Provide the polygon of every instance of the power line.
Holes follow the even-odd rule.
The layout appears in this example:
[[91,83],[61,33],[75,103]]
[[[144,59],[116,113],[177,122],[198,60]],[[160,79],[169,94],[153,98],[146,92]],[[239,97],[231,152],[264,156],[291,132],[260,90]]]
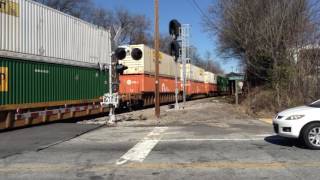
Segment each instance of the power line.
[[197,13],[201,16],[203,16],[203,14],[201,14],[201,11],[200,13],[198,9],[192,1],[193,0],[188,0],[188,1],[192,7],[193,7],[196,12]]
[[208,17],[208,16],[202,9],[196,0],[189,0],[189,1],[194,8],[198,10],[197,13],[198,11],[199,15],[207,19],[207,20],[210,24],[214,25],[214,24],[210,17]]
[[195,6],[200,12],[203,16],[207,16],[206,15],[202,9],[200,7],[196,0],[192,0],[192,1]]

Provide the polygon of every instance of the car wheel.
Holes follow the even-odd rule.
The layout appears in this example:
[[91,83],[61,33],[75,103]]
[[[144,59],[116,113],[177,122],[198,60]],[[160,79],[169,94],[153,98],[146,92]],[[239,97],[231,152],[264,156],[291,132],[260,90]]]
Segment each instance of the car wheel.
[[302,139],[304,143],[307,147],[311,149],[320,150],[320,123],[314,123],[307,125],[302,131]]

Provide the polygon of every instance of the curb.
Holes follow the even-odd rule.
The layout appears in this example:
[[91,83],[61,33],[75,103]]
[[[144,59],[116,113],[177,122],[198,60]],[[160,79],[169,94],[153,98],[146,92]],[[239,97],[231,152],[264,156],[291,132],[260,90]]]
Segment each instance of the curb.
[[268,124],[272,124],[273,122],[272,118],[258,118],[259,120]]

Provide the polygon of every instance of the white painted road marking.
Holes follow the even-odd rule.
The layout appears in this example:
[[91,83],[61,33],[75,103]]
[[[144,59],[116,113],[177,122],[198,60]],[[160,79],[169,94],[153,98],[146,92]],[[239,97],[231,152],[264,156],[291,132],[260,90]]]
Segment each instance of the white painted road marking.
[[265,139],[263,138],[255,138],[239,139],[234,139],[223,138],[219,139],[171,139],[159,140],[162,142],[173,142],[188,141],[261,141]]
[[128,161],[135,162],[143,162],[143,161],[162,138],[163,134],[168,128],[169,127],[155,127],[152,132],[151,132],[142,140],[138,143],[120,158],[116,163],[117,165],[121,165],[127,163]]
[[255,136],[259,137],[265,137],[276,136],[278,134],[262,134],[258,135]]
[[192,141],[263,141],[268,137],[272,138],[273,139],[282,139],[279,137],[271,137],[269,136],[274,136],[271,134],[267,134],[263,135],[256,135],[254,136],[259,138],[209,138],[205,139],[199,138],[195,138],[177,139],[165,139],[159,141],[161,142],[175,142]]

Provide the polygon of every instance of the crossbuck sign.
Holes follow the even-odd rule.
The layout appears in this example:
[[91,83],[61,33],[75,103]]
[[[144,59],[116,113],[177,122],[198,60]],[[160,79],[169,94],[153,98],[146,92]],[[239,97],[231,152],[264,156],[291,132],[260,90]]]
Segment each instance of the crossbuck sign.
[[115,107],[118,107],[119,103],[119,97],[118,93],[114,93],[110,95],[109,93],[108,93],[104,95],[103,98],[103,102],[101,102],[101,105],[105,106],[112,105]]

